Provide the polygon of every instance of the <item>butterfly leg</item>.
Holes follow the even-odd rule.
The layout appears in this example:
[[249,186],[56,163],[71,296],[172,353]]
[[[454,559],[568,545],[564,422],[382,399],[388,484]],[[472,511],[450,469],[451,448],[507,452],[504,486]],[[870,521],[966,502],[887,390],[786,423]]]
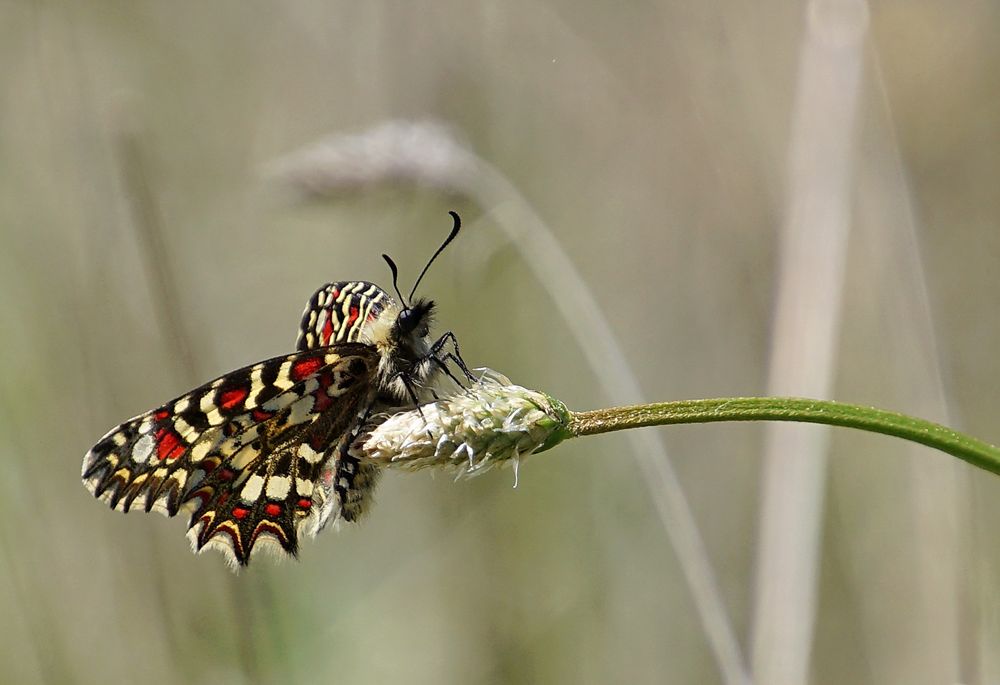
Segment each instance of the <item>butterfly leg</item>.
[[[478,381],[468,368],[461,355],[457,339],[453,332],[449,331],[441,336],[432,346],[430,352],[430,357],[440,366],[454,379],[445,367],[445,363],[449,361],[453,362],[462,372],[469,381],[474,383]],[[452,349],[443,355],[441,353],[446,350],[447,344],[450,344]]]

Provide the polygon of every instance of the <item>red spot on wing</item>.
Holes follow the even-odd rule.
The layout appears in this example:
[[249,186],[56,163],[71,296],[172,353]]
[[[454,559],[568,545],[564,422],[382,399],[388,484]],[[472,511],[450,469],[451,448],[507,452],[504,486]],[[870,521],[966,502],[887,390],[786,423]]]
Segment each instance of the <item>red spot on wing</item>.
[[179,436],[175,432],[165,429],[161,429],[157,433],[157,455],[160,460],[169,459],[175,459],[181,456],[185,452],[186,448],[181,441]]
[[234,507],[232,511],[232,515],[235,519],[240,520],[244,519],[249,513],[249,509],[242,507]]
[[243,402],[249,394],[249,390],[246,388],[234,388],[221,394],[220,403],[222,408],[228,410],[232,409]]
[[314,403],[312,409],[313,413],[323,413],[332,406],[333,401],[328,394],[320,389],[314,395]]
[[318,357],[314,357],[300,360],[294,363],[291,368],[291,376],[294,382],[298,382],[314,374],[323,366],[323,359]]
[[165,419],[169,416],[169,411],[165,409],[160,409],[154,413],[154,419],[161,421]]
[[324,344],[329,344],[333,331],[332,319],[328,317],[325,323],[323,328],[321,342]]
[[349,312],[349,317],[346,324],[349,327],[353,325],[357,320],[359,316],[359,310],[357,306],[351,306]]
[[298,508],[307,509],[311,508],[312,502],[310,499],[303,498],[298,500],[297,504]]
[[277,517],[281,512],[281,505],[274,503],[269,503],[263,508],[266,514],[271,517]]
[[231,469],[227,468],[223,468],[218,475],[220,480],[228,481],[232,480],[235,476],[235,472]]
[[254,409],[251,414],[254,421],[259,423],[263,422],[273,417],[274,413],[270,412],[260,409]]
[[319,413],[325,412],[333,403],[333,401],[329,394],[329,388],[334,383],[335,379],[331,372],[327,371],[319,377],[319,386],[313,394],[314,402],[312,411]]
[[338,288],[334,288],[331,294],[332,294],[333,299],[335,299],[339,298],[340,294],[340,290]]

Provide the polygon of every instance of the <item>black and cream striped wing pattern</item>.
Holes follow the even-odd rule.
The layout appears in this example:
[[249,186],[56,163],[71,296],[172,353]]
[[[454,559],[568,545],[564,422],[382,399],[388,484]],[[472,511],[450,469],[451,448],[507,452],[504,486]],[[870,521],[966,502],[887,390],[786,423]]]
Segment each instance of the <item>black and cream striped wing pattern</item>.
[[299,351],[346,342],[367,342],[365,334],[370,326],[384,309],[394,304],[394,299],[378,286],[367,281],[341,281],[327,284],[319,288],[310,299],[303,313],[296,347]]
[[195,551],[211,548],[220,550],[234,566],[247,564],[256,548],[296,555],[300,533],[315,533],[337,516],[353,521],[361,512],[359,491],[367,496],[378,474],[350,455],[350,446],[367,417],[378,393],[374,383],[380,358],[373,346],[348,342],[302,350],[294,354],[273,358],[227,374],[112,429],[85,456],[82,476],[86,486],[96,496],[122,512],[139,509],[172,515],[190,510],[189,537]]

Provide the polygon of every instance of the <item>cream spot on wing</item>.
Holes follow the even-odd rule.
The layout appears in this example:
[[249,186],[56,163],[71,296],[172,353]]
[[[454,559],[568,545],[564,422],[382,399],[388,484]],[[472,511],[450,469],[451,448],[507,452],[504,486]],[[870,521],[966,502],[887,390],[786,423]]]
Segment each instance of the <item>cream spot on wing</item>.
[[194,445],[189,452],[190,458],[193,462],[198,462],[205,458],[212,446],[211,441],[205,440],[201,440]]
[[131,456],[133,461],[140,463],[147,461],[153,453],[153,449],[155,444],[153,436],[147,433],[137,440],[133,448]]
[[292,363],[290,359],[281,364],[277,377],[274,382],[275,387],[284,390],[293,386],[294,382],[291,378],[291,369]]
[[290,491],[291,481],[288,476],[273,476],[267,481],[266,493],[268,498],[275,499],[285,499]]
[[[316,319],[314,330],[318,331],[322,331],[324,327],[329,316],[328,310],[324,308],[320,311],[319,315]],[[326,342],[325,340],[322,342]]]
[[298,453],[298,457],[305,459],[308,463],[313,464],[318,463],[322,457],[322,453],[316,451],[307,444],[304,443],[299,446]]
[[259,364],[253,367],[250,374],[251,388],[250,386],[249,398],[246,404],[247,407],[258,404],[257,399],[260,392],[265,388],[262,379],[262,373],[263,365]]
[[234,454],[231,459],[231,465],[235,470],[240,471],[244,470],[258,455],[259,452],[250,445],[245,445]]
[[214,399],[215,392],[211,390],[202,395],[199,401],[199,407],[205,415],[209,425],[219,425],[224,421],[224,417],[218,412]]
[[264,478],[258,474],[254,474],[248,479],[241,492],[240,497],[246,502],[251,503],[259,499],[264,487]]

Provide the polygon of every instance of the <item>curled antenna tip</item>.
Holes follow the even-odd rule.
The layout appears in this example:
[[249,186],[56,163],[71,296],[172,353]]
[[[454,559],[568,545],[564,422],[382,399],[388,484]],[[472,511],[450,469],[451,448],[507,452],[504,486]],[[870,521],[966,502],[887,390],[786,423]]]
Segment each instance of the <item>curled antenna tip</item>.
[[393,287],[398,297],[400,298],[401,302],[404,306],[408,306],[408,302],[404,299],[399,290],[398,285],[398,269],[394,261],[387,254],[383,253],[382,256],[389,267],[392,275]]
[[440,246],[427,263],[415,282],[410,294],[411,299],[425,274],[433,262],[456,236],[460,230],[461,224],[461,220],[457,212],[449,210],[449,213],[453,219],[453,226],[449,235]]
[[449,213],[453,219],[453,226],[452,230],[441,249],[454,239],[461,227],[461,219],[457,211],[449,210]]

